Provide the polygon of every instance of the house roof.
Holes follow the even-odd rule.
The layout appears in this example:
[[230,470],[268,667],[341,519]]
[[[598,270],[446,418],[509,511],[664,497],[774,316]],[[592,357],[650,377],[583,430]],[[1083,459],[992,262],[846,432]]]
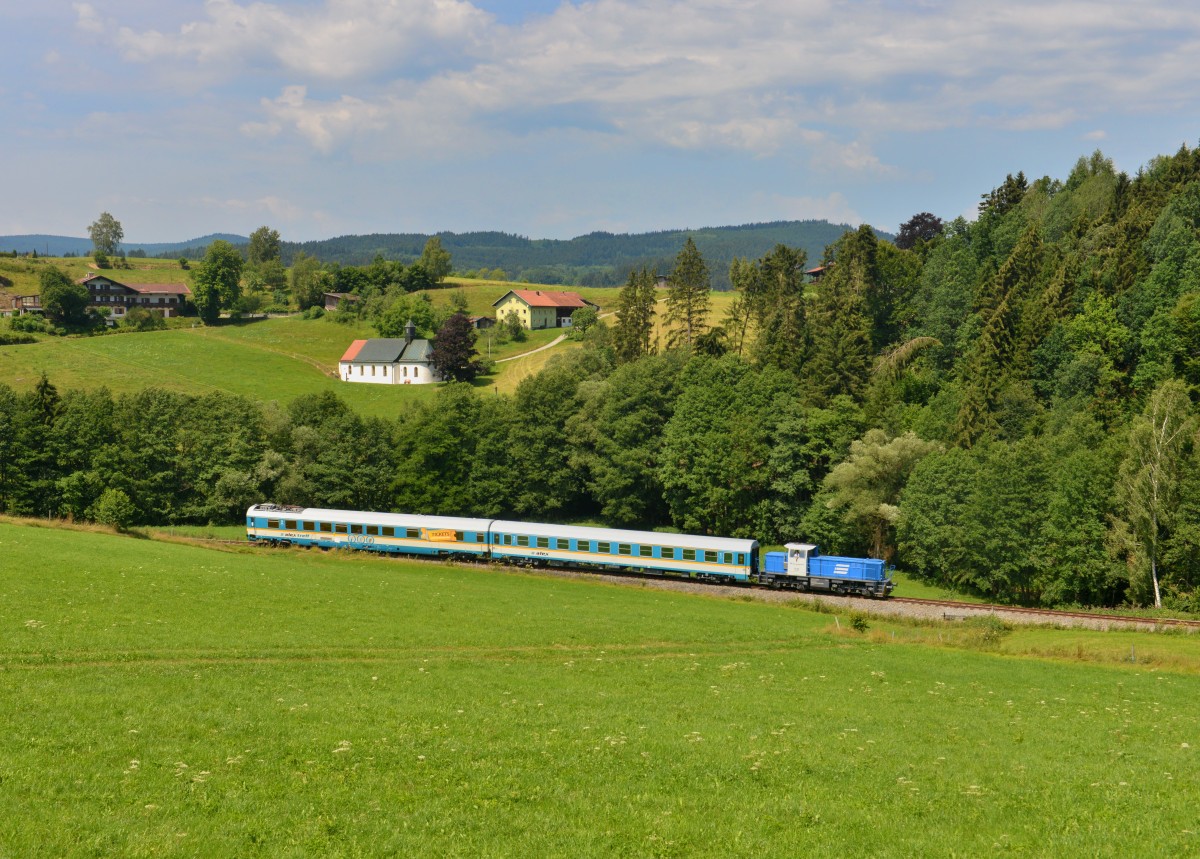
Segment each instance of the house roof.
[[415,339],[408,343],[402,338],[374,338],[353,341],[340,360],[344,362],[351,362],[384,364],[401,363],[427,363],[432,353],[433,346],[428,340]]
[[532,307],[568,307],[577,308],[596,305],[587,301],[575,292],[550,292],[538,290],[511,290],[492,304],[495,308],[510,295],[514,295]]
[[340,300],[346,300],[352,302],[360,301],[360,296],[352,293],[336,292],[324,292],[323,295],[327,298],[336,298]]
[[95,273],[91,273],[75,282],[79,284],[85,284],[94,279],[101,279],[118,286],[125,288],[142,295],[191,295],[191,289],[184,283],[156,283],[126,284],[106,275]]
[[143,295],[163,294],[180,295],[191,295],[191,290],[185,283],[154,283],[152,284],[129,284],[125,286]]

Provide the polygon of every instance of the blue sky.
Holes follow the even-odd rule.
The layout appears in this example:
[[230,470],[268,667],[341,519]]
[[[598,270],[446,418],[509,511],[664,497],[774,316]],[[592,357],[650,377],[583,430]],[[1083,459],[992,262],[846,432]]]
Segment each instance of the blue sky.
[[537,237],[567,238],[595,230],[630,232],[789,219],[824,218],[892,230],[918,210],[949,218],[966,213],[1010,171],[1064,178],[1077,158],[1099,148],[1127,172],[1200,137],[1200,11],[1176,2],[1033,2],[770,0],[599,0],[587,3],[485,0],[29,0],[0,10],[0,156],[6,187],[0,232],[81,235],[102,210],[116,215],[132,242],[174,241],[218,231],[246,233],[265,223],[298,242],[350,233],[494,229]]

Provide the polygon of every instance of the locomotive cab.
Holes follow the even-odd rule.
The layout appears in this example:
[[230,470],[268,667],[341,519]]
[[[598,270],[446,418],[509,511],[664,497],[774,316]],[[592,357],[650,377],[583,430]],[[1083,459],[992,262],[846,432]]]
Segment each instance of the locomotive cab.
[[786,575],[791,576],[807,576],[809,572],[809,557],[816,552],[817,547],[813,544],[795,543],[789,543],[785,545],[786,551]]

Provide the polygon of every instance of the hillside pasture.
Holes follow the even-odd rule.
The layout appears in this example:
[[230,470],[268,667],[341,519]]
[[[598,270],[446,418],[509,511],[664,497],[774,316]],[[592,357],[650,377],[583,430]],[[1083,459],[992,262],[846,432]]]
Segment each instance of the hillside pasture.
[[[1013,853],[1105,856],[1193,854],[1197,848],[1194,802],[1200,734],[1196,639],[1142,634],[1135,639],[1142,664],[1091,665],[1080,662],[1107,634],[1064,632],[1082,656],[1043,660],[1005,655],[1024,633],[1013,630],[1002,644],[978,637],[932,646],[933,630],[875,623],[865,633],[796,606],[722,599],[479,568],[294,550],[225,550],[0,521],[0,666],[7,693],[0,698],[7,739],[0,796],[0,855],[409,855],[896,856]],[[1156,667],[1160,650],[1178,661]]]

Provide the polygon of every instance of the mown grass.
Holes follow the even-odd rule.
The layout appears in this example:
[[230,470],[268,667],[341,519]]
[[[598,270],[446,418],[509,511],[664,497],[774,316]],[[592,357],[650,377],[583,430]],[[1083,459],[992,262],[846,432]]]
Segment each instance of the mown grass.
[[[1195,814],[1198,676],[1131,664],[1107,666],[996,655],[966,642],[954,649],[911,643],[874,622],[860,634],[800,608],[454,566],[297,551],[228,551],[0,522],[0,716],[7,729],[0,764],[0,855],[438,855],[867,856],[966,855],[1007,851],[1040,855],[1188,855],[1197,850]],[[1109,639],[1098,633],[1077,633],[1088,649]]]

